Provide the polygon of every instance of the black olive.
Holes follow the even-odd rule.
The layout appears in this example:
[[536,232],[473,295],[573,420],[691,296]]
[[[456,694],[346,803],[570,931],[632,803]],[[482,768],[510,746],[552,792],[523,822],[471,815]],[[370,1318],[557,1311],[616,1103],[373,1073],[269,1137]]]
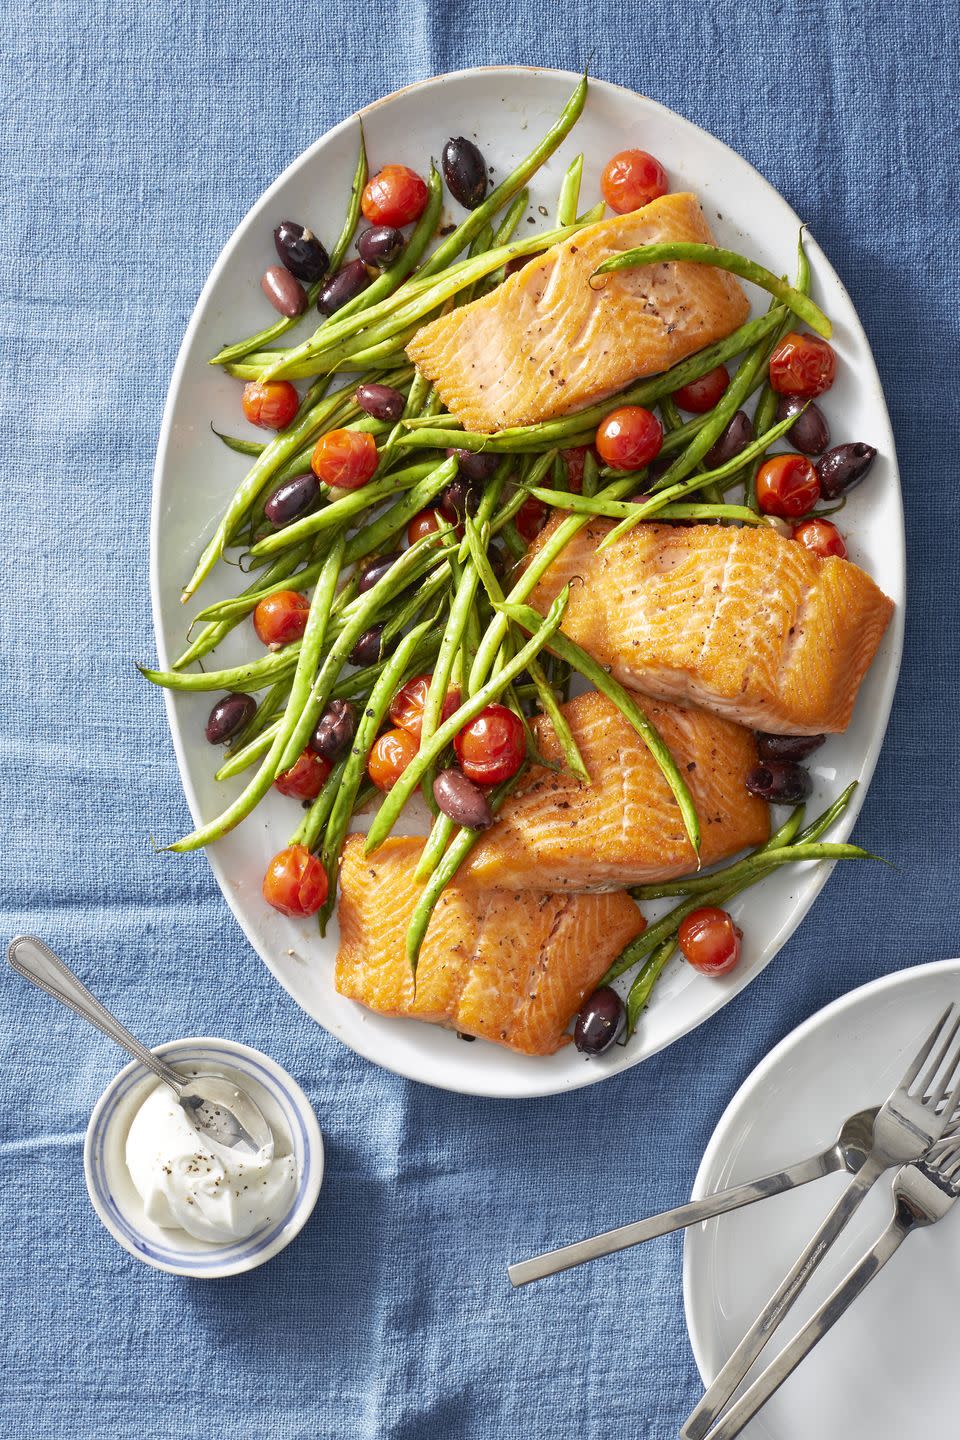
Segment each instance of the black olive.
[[823,744],[826,738],[825,734],[807,735],[790,735],[759,732],[755,735],[759,759],[764,762],[781,761],[799,762],[805,759]]
[[275,528],[281,528],[304,516],[316,502],[320,494],[320,485],[312,471],[306,471],[284,482],[271,494],[264,507],[264,514]]
[[816,467],[820,482],[822,495],[829,499],[834,499],[861,482],[873,464],[877,453],[876,448],[861,442],[854,442],[835,447],[820,457]]
[[472,516],[476,514],[479,504],[479,494],[473,483],[461,474],[441,492],[439,499],[439,508],[444,517],[452,523],[461,522],[467,514]]
[[778,401],[776,415],[778,422],[797,415],[794,423],[786,433],[796,450],[808,455],[819,455],[829,447],[830,435],[826,420],[818,406],[812,402],[807,403],[801,397],[784,395]]
[[489,181],[484,158],[478,147],[467,138],[461,136],[447,140],[442,152],[441,163],[444,177],[451,193],[457,201],[470,211],[476,209],[484,199]]
[[341,699],[334,699],[330,703],[316,726],[308,747],[315,753],[330,762],[336,761],[348,748],[355,732],[356,724],[356,714],[353,706]]
[[748,772],[745,783],[749,792],[771,803],[780,804],[798,804],[809,796],[812,786],[809,773],[802,766],[791,761],[771,761],[753,768]]
[[446,451],[448,458],[457,458],[459,474],[469,480],[480,483],[490,478],[498,466],[501,457],[494,454],[475,453],[462,449],[454,449]]
[[349,657],[349,663],[355,666],[364,667],[376,664],[381,657],[383,631],[385,627],[384,623],[379,623],[364,632],[358,639]]
[[324,284],[317,301],[317,307],[320,312],[328,316],[333,314],[365,290],[371,282],[367,269],[362,260],[355,260],[344,266]]
[[451,768],[440,772],[433,783],[433,795],[440,810],[457,824],[475,830],[486,830],[493,822],[493,815],[484,792],[457,769]]
[[261,279],[261,289],[274,308],[281,314],[288,318],[294,318],[303,313],[307,306],[307,296],[302,284],[284,266],[274,265],[267,269]]
[[405,238],[401,229],[387,226],[376,226],[363,231],[358,239],[356,247],[361,258],[367,265],[385,268],[392,264],[399,256],[405,246]]
[[214,705],[210,712],[205,729],[205,735],[208,742],[214,745],[226,743],[238,733],[252,718],[257,709],[257,704],[251,696],[243,693],[233,692],[222,697]]
[[400,552],[393,552],[373,560],[364,571],[359,582],[358,591],[361,595],[370,590],[392,567],[400,557]]
[[387,385],[376,383],[367,383],[359,386],[354,397],[358,406],[367,414],[378,420],[392,422],[401,419],[405,405],[405,397],[399,390]]
[[574,1032],[574,1044],[580,1052],[589,1056],[600,1055],[610,1048],[620,1036],[625,1024],[625,1008],[618,994],[611,987],[603,986],[594,991],[584,1002],[578,1014]]
[[740,454],[754,438],[752,422],[744,411],[737,411],[713,446],[706,454],[705,462],[708,469],[718,468]]
[[322,278],[329,266],[329,258],[322,244],[312,231],[296,222],[285,220],[274,230],[275,246],[280,259],[288,270],[301,281],[312,283]]

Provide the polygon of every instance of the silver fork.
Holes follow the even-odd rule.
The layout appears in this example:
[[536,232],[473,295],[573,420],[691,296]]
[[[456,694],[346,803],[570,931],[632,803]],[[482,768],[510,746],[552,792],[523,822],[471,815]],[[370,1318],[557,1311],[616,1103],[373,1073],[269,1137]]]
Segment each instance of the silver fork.
[[924,1160],[901,1167],[893,1179],[894,1215],[886,1229],[802,1329],[710,1432],[709,1440],[732,1440],[736,1437],[856,1299],[912,1232],[938,1222],[950,1209],[960,1194],[960,1139],[936,1147]]
[[940,1018],[901,1081],[881,1107],[874,1123],[873,1146],[863,1165],[744,1338],[736,1348],[681,1429],[681,1440],[703,1440],[719,1419],[735,1391],[829,1249],[881,1174],[890,1167],[918,1160],[942,1135],[960,1099],[960,1044],[955,1043],[960,1024],[960,1007],[952,1003]]

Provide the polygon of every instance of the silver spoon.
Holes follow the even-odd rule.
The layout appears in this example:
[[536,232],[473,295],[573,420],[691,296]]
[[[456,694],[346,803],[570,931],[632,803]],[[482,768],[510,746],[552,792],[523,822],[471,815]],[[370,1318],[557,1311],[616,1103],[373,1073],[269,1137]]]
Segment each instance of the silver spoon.
[[8,948],[8,962],[18,974],[81,1016],[117,1043],[172,1089],[192,1124],[205,1139],[223,1147],[259,1151],[273,1141],[272,1130],[256,1103],[233,1082],[220,1076],[203,1074],[189,1079],[166,1063],[137,1040],[86,988],[66,965],[37,937],[21,936],[11,941]]

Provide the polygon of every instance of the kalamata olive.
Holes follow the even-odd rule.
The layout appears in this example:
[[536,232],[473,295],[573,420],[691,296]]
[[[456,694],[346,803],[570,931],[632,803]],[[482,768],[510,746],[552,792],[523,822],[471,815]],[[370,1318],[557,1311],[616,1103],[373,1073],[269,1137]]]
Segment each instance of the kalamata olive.
[[439,508],[444,517],[451,522],[461,522],[467,514],[472,516],[476,514],[479,504],[479,494],[473,483],[461,474],[456,477],[441,493],[439,499]]
[[399,256],[405,246],[405,238],[401,229],[389,226],[376,226],[364,230],[358,238],[356,248],[362,260],[368,265],[385,268],[392,264]]
[[392,552],[373,560],[364,571],[359,582],[358,590],[360,594],[366,593],[384,576],[400,557],[400,552]]
[[373,665],[381,658],[382,637],[385,626],[382,622],[367,630],[359,637],[350,654],[349,661],[352,665],[362,667]]
[[478,147],[467,138],[460,136],[448,140],[444,146],[441,158],[442,169],[448,188],[456,200],[470,211],[476,209],[484,199],[488,183],[488,175],[484,158]]
[[321,313],[329,316],[333,314],[365,290],[371,282],[367,268],[361,259],[348,263],[326,281],[318,297],[317,308]]
[[578,1014],[574,1032],[574,1043],[579,1052],[589,1056],[600,1055],[610,1048],[620,1036],[625,1023],[625,1009],[619,995],[611,987],[603,986],[594,991],[584,1002]]
[[284,482],[271,494],[264,507],[264,514],[275,528],[281,528],[304,516],[316,502],[320,494],[320,485],[312,471],[307,470]]
[[809,735],[790,735],[759,732],[755,736],[760,760],[766,763],[781,761],[799,762],[805,759],[823,744],[826,738],[825,734]]
[[809,773],[800,765],[791,761],[771,761],[753,768],[748,772],[745,782],[747,790],[760,798],[776,804],[796,804],[808,798],[812,787]]
[[378,420],[392,422],[396,421],[402,416],[405,405],[405,398],[399,390],[387,385],[376,383],[367,383],[359,386],[355,393],[355,402],[367,414]]
[[345,752],[354,736],[356,725],[356,713],[352,705],[341,699],[333,699],[318,722],[309,743],[309,749],[332,764]]
[[480,483],[490,478],[496,469],[501,457],[494,454],[475,453],[462,449],[453,449],[446,452],[448,458],[456,457],[458,464],[459,474],[468,480]]
[[744,411],[736,411],[725,429],[704,458],[708,469],[718,468],[740,454],[753,439],[753,429],[751,421]]
[[261,279],[261,289],[274,308],[282,315],[293,318],[303,313],[307,305],[307,295],[300,281],[283,266],[275,265],[267,269]]
[[329,258],[323,245],[310,229],[290,220],[284,220],[274,231],[275,246],[280,259],[289,272],[303,282],[312,283],[322,278],[329,266]]
[[481,789],[473,783],[458,769],[448,769],[440,772],[433,784],[434,798],[441,811],[457,824],[475,830],[484,830],[493,823],[493,815],[488,802]]
[[208,742],[213,745],[223,744],[232,739],[255,714],[258,705],[250,695],[233,691],[222,697],[214,705],[210,712],[205,729],[205,735]]
[[836,498],[862,481],[873,464],[877,453],[875,448],[862,442],[854,442],[835,447],[820,457],[816,467],[823,497],[830,499]]
[[798,417],[786,433],[795,449],[809,456],[821,454],[830,444],[830,435],[828,425],[822,412],[814,402],[807,403],[801,396],[782,395],[777,403],[776,420],[782,421],[792,416]]

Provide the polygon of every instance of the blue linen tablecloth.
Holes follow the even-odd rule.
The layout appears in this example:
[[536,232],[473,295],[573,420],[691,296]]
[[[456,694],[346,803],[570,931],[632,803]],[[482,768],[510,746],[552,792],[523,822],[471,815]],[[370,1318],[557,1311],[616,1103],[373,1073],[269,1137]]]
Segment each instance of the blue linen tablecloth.
[[[2,982],[2,1335],[0,1434],[12,1440],[158,1440],[267,1435],[277,1440],[492,1440],[566,1435],[671,1437],[699,1391],[682,1317],[679,1237],[515,1295],[503,1275],[507,1258],[674,1203],[687,1194],[705,1141],[734,1089],[777,1040],[828,1000],[885,971],[956,952],[958,577],[956,401],[960,388],[958,30],[951,0],[910,0],[887,8],[825,0],[628,4],[623,0],[410,0],[402,9],[196,0],[186,4],[55,0],[43,7],[4,6],[0,140],[3,481],[3,860],[0,883],[5,935],[36,929],[71,958],[108,1004],[148,1037],[222,1033],[268,1050],[302,1082],[317,1107],[328,1145],[328,1176],[315,1217],[299,1241],[261,1272],[209,1285],[157,1274],[121,1252],[93,1216],[82,1185],[81,1142],[90,1107],[120,1061],[110,1046],[11,976]],[[778,961],[713,1021],[640,1068],[567,1098],[508,1104],[462,1098],[402,1081],[349,1053],[298,1010],[247,946],[202,859],[163,862],[145,836],[182,830],[187,817],[162,707],[131,667],[153,653],[146,563],[151,467],[165,389],[184,326],[218,249],[259,193],[314,137],[364,102],[431,73],[497,61],[578,67],[590,56],[594,72],[662,100],[743,152],[805,215],[851,292],[875,349],[896,431],[905,490],[911,586],[905,659],[893,720],[857,836],[897,866],[841,869]]]

